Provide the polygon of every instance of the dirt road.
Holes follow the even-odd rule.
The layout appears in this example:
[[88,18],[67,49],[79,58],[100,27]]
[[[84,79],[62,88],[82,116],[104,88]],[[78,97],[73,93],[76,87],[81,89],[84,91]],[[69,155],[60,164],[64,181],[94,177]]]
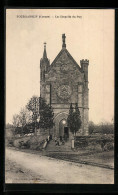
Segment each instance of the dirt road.
[[113,184],[114,182],[114,171],[109,169],[103,168],[87,165],[78,164],[70,162],[59,160],[36,154],[32,154],[14,150],[6,148],[6,172],[5,177],[6,183],[67,183],[88,184]]

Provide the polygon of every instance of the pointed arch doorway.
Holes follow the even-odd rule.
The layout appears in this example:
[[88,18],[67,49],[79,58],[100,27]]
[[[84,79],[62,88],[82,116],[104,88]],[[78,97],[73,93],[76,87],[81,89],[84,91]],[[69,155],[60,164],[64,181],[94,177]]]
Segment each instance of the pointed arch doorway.
[[65,139],[66,141],[68,137],[69,139],[69,129],[67,125],[67,120],[65,118],[63,119],[59,122],[59,136]]

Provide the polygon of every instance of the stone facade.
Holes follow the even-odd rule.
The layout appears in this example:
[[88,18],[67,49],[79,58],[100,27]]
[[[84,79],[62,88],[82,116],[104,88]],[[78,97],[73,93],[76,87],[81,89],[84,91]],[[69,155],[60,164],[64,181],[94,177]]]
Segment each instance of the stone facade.
[[88,69],[89,61],[87,60],[81,60],[80,63],[81,67],[79,66],[70,54],[66,48],[65,39],[65,34],[63,34],[62,37],[62,49],[54,60],[51,65],[47,57],[46,48],[46,43],[44,46],[44,50],[43,57],[40,61],[40,96],[44,98],[53,108],[54,112],[54,118],[55,126],[53,130],[53,134],[57,136],[64,134],[64,130],[67,125],[67,119],[69,111],[70,103],[72,103],[74,108],[75,103],[78,103],[78,106],[80,111],[82,123],[81,130],[81,134],[84,135],[88,135],[88,117],[89,113],[88,100],[89,95],[88,82]]

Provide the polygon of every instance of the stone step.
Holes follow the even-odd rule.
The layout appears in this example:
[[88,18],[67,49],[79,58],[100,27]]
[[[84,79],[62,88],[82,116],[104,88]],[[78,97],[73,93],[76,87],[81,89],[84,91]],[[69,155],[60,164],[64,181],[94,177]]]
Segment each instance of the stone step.
[[69,141],[64,143],[66,144],[63,145],[58,145],[60,146],[56,145],[55,140],[54,142],[53,140],[49,142],[46,148],[46,151],[71,151],[71,142]]

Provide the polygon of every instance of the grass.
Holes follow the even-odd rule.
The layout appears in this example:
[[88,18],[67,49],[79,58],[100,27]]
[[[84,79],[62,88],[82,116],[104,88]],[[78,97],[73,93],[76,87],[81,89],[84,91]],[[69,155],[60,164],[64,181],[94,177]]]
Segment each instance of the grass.
[[53,152],[46,153],[45,155],[50,157],[64,160],[73,161],[77,163],[84,162],[87,164],[87,163],[93,165],[91,164],[101,166],[105,167],[105,166],[109,168],[113,168],[114,166],[114,153],[113,151],[101,152],[96,152],[98,153],[94,152],[86,151],[81,152],[77,151],[79,152],[71,152],[67,153]]

